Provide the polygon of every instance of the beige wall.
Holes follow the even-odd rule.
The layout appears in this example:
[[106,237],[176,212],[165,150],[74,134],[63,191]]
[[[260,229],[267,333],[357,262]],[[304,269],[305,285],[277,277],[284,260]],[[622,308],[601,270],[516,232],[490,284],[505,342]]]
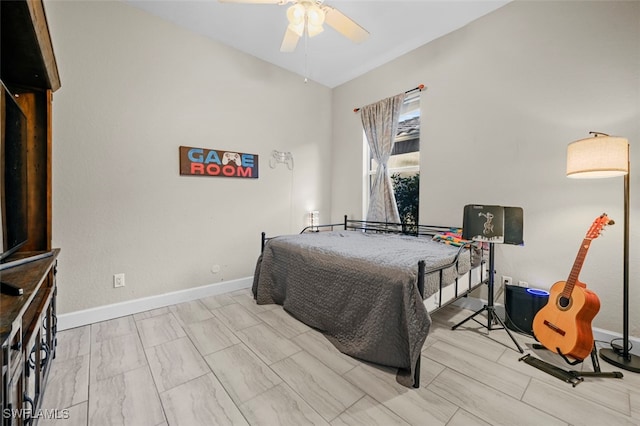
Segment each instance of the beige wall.
[[[631,143],[632,164],[640,164],[640,2],[585,2],[516,1],[454,32],[333,90],[332,215],[335,220],[346,214],[362,217],[362,132],[358,115],[351,112],[354,107],[368,104],[424,83],[429,89],[422,94],[421,197],[420,219],[422,223],[461,226],[463,206],[470,203],[523,206],[525,214],[525,247],[498,246],[496,262],[498,280],[503,273],[542,289],[567,278],[580,244],[593,220],[604,211],[618,222],[593,243],[579,278],[600,296],[602,307],[593,326],[622,332],[622,178],[578,181],[564,177],[567,143],[585,137],[593,130],[627,137]],[[640,171],[631,174],[631,335],[640,336],[640,199]]]
[[[304,84],[301,77],[184,30],[120,2],[49,1],[45,4],[63,85],[54,97],[54,245],[61,247],[59,308],[64,313],[250,276],[258,254],[259,232],[294,232],[305,225],[305,211],[319,209],[323,222],[340,220],[343,214],[362,218],[363,141],[359,117],[352,109],[425,83],[429,88],[423,95],[421,218],[422,223],[461,225],[463,205],[477,203],[522,206],[525,212],[525,247],[498,246],[497,273],[544,288],[567,277],[579,245],[593,219],[604,210],[618,222],[592,245],[580,278],[599,295],[603,306],[593,325],[621,332],[622,179],[575,181],[564,177],[566,144],[596,130],[630,138],[633,165],[640,161],[640,2],[516,2],[333,90],[311,83]],[[260,154],[259,180],[181,177],[178,173],[178,148],[180,144]],[[640,205],[638,172],[631,175],[631,335],[640,336],[640,317],[633,307],[640,306]],[[268,168],[268,157],[272,149],[292,151],[297,162],[294,170]],[[112,274],[125,272],[127,287],[113,290]],[[215,264],[222,268],[216,275],[210,271]]]
[[[329,173],[331,91],[262,61],[182,29],[121,2],[52,1],[45,4],[63,87],[54,95],[53,210],[53,245],[62,248],[59,270],[59,311],[66,313],[218,282],[252,276],[259,250],[259,237],[261,230],[273,234],[296,231],[305,225],[305,211],[315,209],[328,218],[330,198]],[[260,178],[254,179],[183,177],[178,173],[178,147],[182,145],[259,154]],[[296,163],[292,173],[283,165],[271,170],[267,160],[272,150],[292,151]],[[116,273],[126,273],[126,288],[114,289],[111,277]],[[212,273],[213,265],[220,265],[220,273]]]

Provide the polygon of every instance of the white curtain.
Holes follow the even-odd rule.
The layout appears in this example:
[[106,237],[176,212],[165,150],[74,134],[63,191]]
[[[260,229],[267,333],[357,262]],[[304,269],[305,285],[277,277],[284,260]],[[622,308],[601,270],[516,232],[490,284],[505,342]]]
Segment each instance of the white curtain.
[[371,189],[367,217],[367,221],[374,221],[400,223],[398,210],[393,191],[392,182],[387,169],[387,163],[391,154],[397,132],[400,113],[406,95],[403,93],[361,108],[361,118],[366,137],[373,157],[378,163],[377,169]]

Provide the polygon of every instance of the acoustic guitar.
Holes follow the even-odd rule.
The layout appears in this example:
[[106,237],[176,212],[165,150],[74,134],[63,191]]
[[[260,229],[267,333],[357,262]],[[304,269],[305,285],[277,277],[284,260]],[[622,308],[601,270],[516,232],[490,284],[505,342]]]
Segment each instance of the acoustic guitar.
[[565,357],[569,357],[579,360],[583,360],[591,353],[594,343],[591,322],[600,309],[600,302],[596,294],[586,288],[586,285],[578,280],[579,275],[592,240],[598,237],[606,225],[613,225],[613,221],[608,218],[606,214],[601,214],[592,224],[585,237],[579,250],[567,281],[558,281],[551,287],[548,302],[535,316],[533,322],[533,331],[536,339],[548,349]]

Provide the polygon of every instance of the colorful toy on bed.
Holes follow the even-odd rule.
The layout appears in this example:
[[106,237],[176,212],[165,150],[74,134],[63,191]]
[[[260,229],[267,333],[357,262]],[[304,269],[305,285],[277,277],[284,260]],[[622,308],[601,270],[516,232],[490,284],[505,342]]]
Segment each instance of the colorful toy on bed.
[[459,247],[473,242],[462,238],[462,228],[450,228],[449,231],[445,231],[434,235],[432,239],[443,243]]

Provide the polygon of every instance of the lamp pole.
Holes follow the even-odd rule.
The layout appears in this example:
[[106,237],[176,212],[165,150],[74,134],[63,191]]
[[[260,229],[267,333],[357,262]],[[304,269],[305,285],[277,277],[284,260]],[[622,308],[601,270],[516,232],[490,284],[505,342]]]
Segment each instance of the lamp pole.
[[[624,258],[623,263],[623,346],[621,349],[616,347],[612,344],[612,348],[602,348],[599,353],[602,359],[613,365],[632,372],[640,372],[640,357],[630,353],[629,348],[629,225],[630,219],[629,214],[630,208],[629,204],[630,184],[630,163],[627,167],[628,172],[624,176],[624,245],[623,254]],[[630,157],[629,146],[627,147],[627,156],[628,162]]]

